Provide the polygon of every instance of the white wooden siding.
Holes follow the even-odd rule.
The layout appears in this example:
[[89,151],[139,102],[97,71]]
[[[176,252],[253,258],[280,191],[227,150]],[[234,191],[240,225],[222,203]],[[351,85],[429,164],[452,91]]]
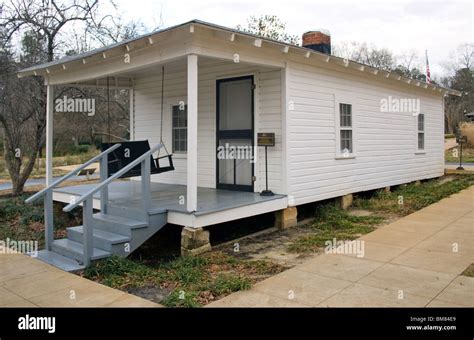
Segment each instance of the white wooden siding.
[[[282,167],[281,142],[282,130],[281,107],[281,70],[225,62],[214,60],[208,60],[199,62],[198,117],[198,186],[215,188],[216,184],[216,87],[216,80],[244,75],[254,75],[257,86],[255,93],[255,122],[256,132],[276,132],[276,148],[269,148],[269,185],[272,190],[279,193],[282,189],[281,171]],[[135,140],[148,139],[152,145],[158,143],[160,138],[161,70],[158,66],[158,71],[134,79],[135,112],[134,117],[133,135]],[[163,133],[163,139],[170,152],[172,147],[171,138],[171,109],[173,105],[178,105],[179,101],[187,102],[186,85],[186,68],[184,64],[171,67],[165,67],[165,77]],[[186,184],[186,155],[180,154],[174,154],[175,171],[152,176],[152,181],[177,184]],[[263,150],[258,150],[258,159],[255,165],[257,180],[255,184],[255,192],[263,189],[265,184]]]
[[[281,100],[281,70],[260,72],[257,84],[258,88],[258,102],[256,132],[275,132],[275,147],[268,147],[268,181],[269,189],[277,193],[283,193],[282,166],[283,162],[282,149],[282,123]],[[257,149],[258,160],[256,176],[257,176],[256,191],[260,191],[265,189],[265,169],[264,148],[262,147]]]
[[[363,76],[356,76],[332,70],[327,70],[298,63],[291,63],[289,67],[287,88],[289,101],[294,101],[294,111],[288,111],[288,192],[293,198],[296,205],[361,191],[374,189],[442,175],[444,170],[443,135],[443,111],[441,94],[426,95],[426,91],[408,91],[403,88],[368,79]],[[338,111],[335,102],[337,96],[348,96],[353,98],[353,107],[355,158],[343,159],[336,159],[336,138],[338,138],[335,118]],[[380,100],[389,96],[396,98],[419,98],[421,102],[421,113],[425,113],[425,154],[417,154],[416,123],[417,117],[410,113],[388,113],[380,111]]]

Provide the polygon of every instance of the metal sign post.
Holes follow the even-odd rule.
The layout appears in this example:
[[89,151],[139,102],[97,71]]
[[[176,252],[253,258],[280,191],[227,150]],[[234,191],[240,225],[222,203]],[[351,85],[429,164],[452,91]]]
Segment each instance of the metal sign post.
[[267,149],[270,145],[271,147],[275,146],[275,134],[273,133],[258,133],[257,136],[257,145],[260,146],[264,146],[265,148],[265,163],[266,185],[266,189],[261,192],[260,195],[263,196],[272,196],[275,194],[270,190],[268,188],[268,164]]
[[467,141],[467,137],[465,136],[460,136],[457,138],[457,142],[460,146],[460,157],[459,166],[455,169],[458,170],[464,170],[463,166],[462,165],[462,157],[463,143],[466,143]]

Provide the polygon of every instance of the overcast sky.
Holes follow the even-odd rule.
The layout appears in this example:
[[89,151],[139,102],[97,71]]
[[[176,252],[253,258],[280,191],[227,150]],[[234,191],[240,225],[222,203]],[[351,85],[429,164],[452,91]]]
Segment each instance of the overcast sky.
[[165,27],[181,23],[193,19],[198,19],[230,27],[245,23],[249,15],[274,14],[287,23],[287,32],[300,36],[304,31],[321,28],[327,29],[331,32],[332,44],[345,41],[362,41],[392,50],[396,55],[416,50],[421,58],[418,62],[424,66],[424,50],[428,49],[432,78],[446,72],[443,66],[448,61],[456,47],[463,43],[473,42],[473,22],[474,10],[471,0],[400,0],[396,1],[382,0],[289,0],[285,1],[269,0],[244,0],[236,1],[196,0],[192,1],[184,0],[163,1],[155,0],[116,0],[126,20],[141,20],[149,27],[155,27],[159,24],[160,12]]

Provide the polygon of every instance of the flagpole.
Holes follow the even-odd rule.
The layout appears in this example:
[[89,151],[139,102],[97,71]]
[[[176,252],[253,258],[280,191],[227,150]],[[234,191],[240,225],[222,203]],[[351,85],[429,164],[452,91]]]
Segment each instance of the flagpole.
[[425,75],[426,77],[426,81],[427,83],[431,83],[430,71],[429,64],[428,55],[427,50],[425,50],[426,62],[426,71]]

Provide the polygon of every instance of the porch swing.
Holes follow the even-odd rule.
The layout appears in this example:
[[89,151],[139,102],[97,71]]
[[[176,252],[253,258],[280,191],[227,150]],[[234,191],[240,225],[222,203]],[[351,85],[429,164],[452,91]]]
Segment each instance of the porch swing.
[[[108,154],[108,177],[109,177],[151,149],[148,140],[142,140],[140,141],[129,141],[119,142],[121,146]],[[151,169],[150,174],[157,174],[174,170],[173,160],[172,158],[173,154],[169,153],[163,140],[164,84],[164,66],[162,66],[161,93],[160,142],[166,154],[160,157],[160,150],[159,148],[157,157],[150,156]],[[119,178],[125,178],[141,176],[141,166],[139,164],[133,168]],[[101,143],[101,150],[104,151],[117,143],[110,143]],[[109,83],[107,80],[107,93],[109,93]],[[163,164],[164,161],[167,160],[167,164]],[[108,104],[109,102],[109,96],[107,95]]]

